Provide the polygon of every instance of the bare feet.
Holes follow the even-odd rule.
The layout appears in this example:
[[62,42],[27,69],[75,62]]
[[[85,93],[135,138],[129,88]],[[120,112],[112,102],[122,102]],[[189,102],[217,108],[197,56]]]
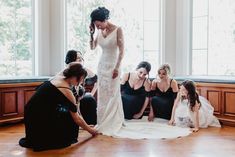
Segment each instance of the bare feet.
[[135,119],[139,119],[142,115],[142,113],[138,113],[134,115],[133,118]]
[[151,121],[149,122],[153,121],[155,116],[153,116],[155,115],[150,113],[148,116],[148,121]]

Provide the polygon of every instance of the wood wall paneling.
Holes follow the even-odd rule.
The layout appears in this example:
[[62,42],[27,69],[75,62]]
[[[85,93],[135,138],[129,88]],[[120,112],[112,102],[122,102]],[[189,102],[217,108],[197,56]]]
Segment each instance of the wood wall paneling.
[[207,90],[207,98],[208,100],[214,108],[214,113],[217,114],[221,114],[220,104],[221,102],[221,91],[219,90]]
[[1,101],[2,107],[2,114],[3,118],[5,116],[17,115],[18,113],[18,92],[16,91],[4,91],[4,93],[3,91],[1,95],[2,99],[1,97],[2,103]]
[[229,90],[231,91],[224,91],[224,101],[223,106],[224,104],[223,108],[224,106],[224,115],[235,117],[235,90],[233,91]]
[[24,106],[29,100],[35,92],[35,88],[43,82],[32,82],[30,83],[22,83],[4,84],[0,84],[0,124],[8,122],[13,122],[18,121],[23,119],[24,111]]
[[35,93],[35,89],[33,88],[34,89],[30,89],[24,90],[24,105],[26,105],[30,99],[34,94]]

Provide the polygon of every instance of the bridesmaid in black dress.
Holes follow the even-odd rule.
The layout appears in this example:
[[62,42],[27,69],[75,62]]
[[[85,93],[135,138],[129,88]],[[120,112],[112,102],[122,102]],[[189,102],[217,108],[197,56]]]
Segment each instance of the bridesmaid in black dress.
[[19,140],[19,144],[23,147],[31,148],[35,151],[39,151],[51,149],[56,149],[65,147],[69,146],[77,141],[79,125],[93,135],[96,135],[96,130],[88,126],[84,120],[80,116],[77,112],[77,109],[75,97],[74,97],[70,87],[80,84],[83,80],[87,73],[80,63],[72,63],[64,70],[62,74],[59,74],[49,81],[45,82],[37,88],[36,92],[25,106],[24,118],[26,137]]
[[[82,116],[88,125],[89,124],[95,125],[97,122],[97,112],[96,114],[97,102],[95,96],[97,89],[97,75],[93,73],[90,69],[86,68],[85,68],[88,74],[88,75],[85,79],[83,86],[86,88],[85,93],[85,95],[81,98],[79,108]],[[69,50],[66,55],[65,63],[68,64],[72,62],[77,62],[81,64],[85,63],[84,62],[84,59],[81,52],[80,51],[70,50]],[[85,87],[93,87],[92,89],[88,89]],[[76,91],[74,88],[72,89],[75,91]]]
[[137,119],[142,117],[143,113],[149,102],[148,92],[150,91],[150,87],[151,83],[149,79],[147,77],[151,68],[151,67],[150,63],[143,61],[144,62],[140,62],[136,69],[136,70],[137,71],[124,74],[124,75],[121,82],[121,91],[123,106],[124,113],[125,119],[133,119],[133,118]]
[[164,119],[168,119],[168,121],[171,117],[172,110],[175,98],[176,98],[178,90],[178,86],[177,81],[169,77],[170,73],[170,68],[169,64],[162,64],[158,70],[158,74],[159,78],[158,80],[157,78],[152,81],[151,88],[151,96],[150,106],[149,121],[152,121],[154,117],[162,118]]

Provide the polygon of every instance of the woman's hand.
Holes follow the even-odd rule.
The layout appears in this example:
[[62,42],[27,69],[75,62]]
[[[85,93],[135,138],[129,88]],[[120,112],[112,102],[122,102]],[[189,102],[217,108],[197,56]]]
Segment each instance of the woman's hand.
[[150,122],[154,120],[154,116],[155,117],[153,113],[150,112],[148,116],[148,121],[150,121]]
[[171,120],[167,123],[170,125],[174,125],[174,119],[169,119]]
[[195,132],[199,131],[199,128],[191,128],[190,131]]
[[96,129],[92,128],[91,128],[87,131],[91,134],[93,135],[91,136],[95,136],[98,135],[98,131]]
[[118,72],[119,73],[117,69],[114,69],[113,71],[112,78],[114,79],[118,76]]

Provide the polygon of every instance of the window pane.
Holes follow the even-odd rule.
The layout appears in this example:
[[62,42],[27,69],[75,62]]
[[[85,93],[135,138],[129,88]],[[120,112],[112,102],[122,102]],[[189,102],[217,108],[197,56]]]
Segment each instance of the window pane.
[[144,0],[144,19],[147,20],[160,20],[160,14],[159,16],[160,10],[160,6],[159,2],[160,4],[159,0]]
[[160,58],[159,53],[159,51],[145,51],[144,54],[144,60],[150,62],[151,64],[151,70],[149,75],[153,78],[154,77],[156,77],[157,73],[157,69],[160,67],[157,65],[161,64],[159,62],[159,56]]
[[147,50],[159,50],[159,22],[144,22],[144,49]]
[[207,73],[207,50],[194,50],[192,56],[192,73],[195,75],[206,75]]
[[[205,26],[204,22],[198,23],[200,22],[194,22],[197,18],[193,18],[193,49],[204,48],[205,42],[207,38],[204,34],[208,34],[208,49],[207,53],[208,59],[207,75],[235,75],[235,61],[234,63],[235,54],[234,52],[235,48],[235,1],[231,0],[209,0],[208,13],[208,28],[206,32],[204,31],[207,26]],[[198,61],[194,61],[193,57],[192,68],[193,66],[192,74],[198,74],[202,73],[200,69],[195,68]],[[200,7],[203,8],[202,4],[198,1],[194,0],[194,5],[202,6]],[[193,56],[195,56],[195,51],[193,51]],[[199,29],[203,29],[203,31],[198,31]],[[198,12],[195,9],[194,12]]]
[[193,17],[203,16],[207,16],[208,12],[208,0],[193,0]]
[[209,48],[208,53],[209,61],[208,74],[211,75],[235,75],[235,61],[234,63],[235,55],[235,1],[229,0],[217,0],[213,1],[210,1],[209,19]]
[[203,17],[201,18],[193,18],[193,46],[192,44],[194,50],[195,49],[200,49],[205,48],[203,49],[207,48],[207,17]]
[[32,52],[32,19],[31,4],[31,0],[1,0],[0,11],[0,50],[0,76],[8,77],[9,76],[26,76],[33,75]]

